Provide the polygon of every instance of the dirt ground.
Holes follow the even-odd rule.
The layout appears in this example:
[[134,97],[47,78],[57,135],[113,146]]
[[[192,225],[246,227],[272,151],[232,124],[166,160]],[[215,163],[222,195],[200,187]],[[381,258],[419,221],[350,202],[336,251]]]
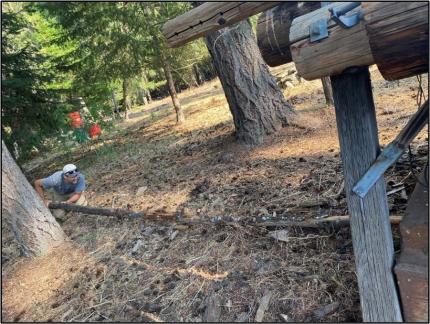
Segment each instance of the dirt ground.
[[[70,240],[47,256],[33,260],[21,258],[10,230],[2,222],[2,321],[210,321],[249,322],[261,316],[262,304],[268,303],[262,321],[351,322],[362,321],[350,232],[348,226],[313,229],[295,227],[283,228],[284,240],[274,239],[272,233],[280,228],[245,225],[210,225],[180,226],[169,220],[124,219],[69,213],[60,223]],[[259,147],[249,148],[235,144],[233,123],[219,80],[179,94],[187,120],[182,126],[176,126],[173,108],[168,98],[137,108],[116,134],[107,134],[75,151],[26,170],[29,179],[45,176],[62,167],[64,163],[75,163],[85,173],[87,180],[87,198],[90,205],[111,208],[127,208],[152,214],[181,216],[187,219],[221,216],[246,218],[269,215],[304,220],[347,214],[334,109],[325,105],[321,84],[318,80],[285,89],[285,96],[298,113],[302,124],[288,127],[270,136]],[[392,141],[417,108],[418,80],[414,78],[393,82],[383,80],[376,68],[371,67],[381,147]],[[409,150],[385,175],[391,215],[403,215],[408,197],[413,190],[417,175],[424,167],[428,153],[428,131],[427,126],[413,142]],[[394,249],[399,252],[399,230],[393,225]],[[427,97],[427,81],[426,75],[422,82]]]

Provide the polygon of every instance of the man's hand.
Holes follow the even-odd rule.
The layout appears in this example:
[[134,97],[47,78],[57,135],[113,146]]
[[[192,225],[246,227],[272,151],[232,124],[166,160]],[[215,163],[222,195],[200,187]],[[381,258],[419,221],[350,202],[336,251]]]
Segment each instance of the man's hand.
[[78,192],[80,193],[76,193],[70,197],[67,201],[64,202],[69,204],[73,203],[76,203],[74,202],[78,201],[81,196],[82,193]]

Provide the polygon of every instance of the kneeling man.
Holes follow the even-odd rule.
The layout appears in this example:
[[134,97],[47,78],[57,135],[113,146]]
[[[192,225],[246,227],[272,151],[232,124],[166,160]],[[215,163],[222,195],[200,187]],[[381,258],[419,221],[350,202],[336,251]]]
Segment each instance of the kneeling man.
[[[83,193],[85,189],[85,176],[81,173],[79,171],[75,165],[71,164],[64,165],[63,171],[58,171],[48,177],[41,179],[37,179],[34,183],[36,190],[43,200],[46,206],[48,206],[50,201],[56,201],[70,203],[77,203],[75,204],[86,206],[87,202]],[[52,211],[55,217],[61,217],[65,215],[65,211],[63,210],[57,209]],[[45,198],[44,192],[46,189],[48,198]]]

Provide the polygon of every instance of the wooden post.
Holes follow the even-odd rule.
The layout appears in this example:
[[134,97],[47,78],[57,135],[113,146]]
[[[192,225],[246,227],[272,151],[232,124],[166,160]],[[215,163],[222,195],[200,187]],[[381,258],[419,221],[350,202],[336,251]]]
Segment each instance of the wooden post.
[[380,179],[363,199],[356,195],[352,191],[353,186],[364,174],[380,152],[377,130],[377,125],[369,72],[367,67],[360,67],[350,69],[339,75],[331,77],[341,153],[344,171],[346,196],[349,210],[352,236],[362,311],[364,321],[389,322],[397,322],[402,321],[402,317],[394,279],[392,271],[394,260],[394,251],[384,179]]

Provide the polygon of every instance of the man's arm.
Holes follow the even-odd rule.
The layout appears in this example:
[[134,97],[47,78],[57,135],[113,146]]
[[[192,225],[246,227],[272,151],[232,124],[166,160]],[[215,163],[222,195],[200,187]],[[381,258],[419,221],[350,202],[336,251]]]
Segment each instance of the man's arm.
[[46,206],[48,206],[49,202],[45,197],[44,194],[44,190],[42,184],[42,179],[39,179],[35,180],[34,184],[36,192],[37,192],[43,201]]
[[79,197],[80,199],[82,193],[80,192],[75,192],[74,195],[73,195],[65,202],[68,203],[74,203],[79,200]]

